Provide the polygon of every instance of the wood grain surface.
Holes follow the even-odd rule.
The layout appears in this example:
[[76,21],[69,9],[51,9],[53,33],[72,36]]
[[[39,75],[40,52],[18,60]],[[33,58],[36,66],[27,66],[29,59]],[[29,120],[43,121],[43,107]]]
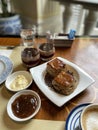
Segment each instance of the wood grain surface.
[[[80,104],[89,102],[92,103],[97,103],[98,101],[98,38],[92,38],[88,37],[84,38],[83,37],[79,38],[76,38],[73,43],[71,47],[69,48],[62,47],[58,48],[56,48],[56,51],[54,57],[58,57],[59,56],[68,60],[74,63],[84,70],[85,71],[90,75],[92,76],[92,77],[95,81],[95,83],[87,88],[86,90],[79,94],[71,100],[65,104],[61,107],[58,107],[51,102],[38,88],[34,82],[32,84],[30,88],[31,89],[36,91],[40,95],[42,104],[41,103],[41,108],[39,112],[35,117],[35,119],[39,119],[52,120],[64,121],[67,119],[68,115],[72,109],[76,106]],[[21,39],[19,38],[2,38],[1,36],[0,41],[0,45],[20,45],[21,41]],[[41,43],[45,40],[43,39],[39,39],[35,41],[38,43]]]

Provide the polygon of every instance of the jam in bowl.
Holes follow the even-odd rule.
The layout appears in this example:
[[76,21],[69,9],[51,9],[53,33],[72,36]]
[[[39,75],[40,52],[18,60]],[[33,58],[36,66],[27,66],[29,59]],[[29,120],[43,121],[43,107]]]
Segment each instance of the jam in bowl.
[[38,113],[41,106],[41,100],[39,96],[35,91],[29,90],[23,90],[19,92],[18,92],[11,97],[7,105],[7,112],[10,118],[14,120],[14,121],[23,122],[21,121],[26,121],[32,118]]

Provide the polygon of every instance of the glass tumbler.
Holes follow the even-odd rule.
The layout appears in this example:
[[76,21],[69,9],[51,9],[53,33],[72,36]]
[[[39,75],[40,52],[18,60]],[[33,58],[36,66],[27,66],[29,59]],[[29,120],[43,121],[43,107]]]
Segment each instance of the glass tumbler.
[[55,53],[55,51],[54,40],[52,40],[54,39],[50,40],[50,34],[46,35],[46,42],[40,44],[39,47],[40,57],[42,61],[47,61],[51,60]]
[[30,29],[28,28],[24,29],[21,29],[20,35],[22,40],[22,44],[25,46],[29,46],[33,44],[35,36],[35,32],[31,27]]
[[38,49],[34,47],[29,47],[31,46],[27,47],[24,47],[24,48],[21,53],[21,58],[24,65],[28,68],[34,67],[35,66],[39,64],[40,60],[40,54]]

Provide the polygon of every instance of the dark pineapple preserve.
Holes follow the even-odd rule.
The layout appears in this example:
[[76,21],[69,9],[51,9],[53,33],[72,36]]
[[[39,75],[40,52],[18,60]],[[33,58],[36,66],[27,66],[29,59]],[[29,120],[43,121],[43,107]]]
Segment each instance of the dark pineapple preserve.
[[42,43],[39,47],[40,52],[40,56],[42,60],[46,61],[51,59],[53,56],[55,52],[55,48],[53,44],[51,43]]
[[20,118],[24,118],[28,117],[34,113],[38,105],[38,102],[36,97],[32,95],[22,95],[17,98],[15,100],[12,104],[12,110],[15,116],[16,116]]
[[36,66],[39,62],[40,60],[40,54],[38,50],[39,49],[33,48],[26,48],[22,51],[21,55],[22,61],[28,68]]

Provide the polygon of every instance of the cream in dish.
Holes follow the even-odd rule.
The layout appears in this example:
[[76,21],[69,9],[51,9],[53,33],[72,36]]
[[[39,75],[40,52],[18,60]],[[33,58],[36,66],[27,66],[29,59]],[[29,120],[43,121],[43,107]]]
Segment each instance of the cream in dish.
[[12,82],[10,86],[11,89],[17,91],[15,90],[20,90],[26,88],[26,87],[29,83],[25,76],[23,75],[18,75]]

